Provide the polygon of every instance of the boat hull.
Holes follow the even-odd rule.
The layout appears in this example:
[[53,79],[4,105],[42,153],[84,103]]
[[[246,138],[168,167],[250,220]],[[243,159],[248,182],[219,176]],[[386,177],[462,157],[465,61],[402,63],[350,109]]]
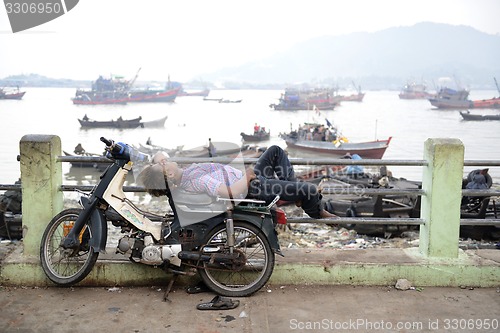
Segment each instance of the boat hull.
[[174,102],[178,94],[179,89],[171,89],[173,90],[161,91],[134,91],[130,92],[130,96],[127,102]]
[[497,120],[500,120],[500,114],[494,115],[486,115],[472,114],[468,112],[460,112],[461,115],[464,120],[475,121]]
[[306,140],[296,140],[291,138],[285,137],[285,141],[288,147],[293,149],[324,154],[327,154],[332,157],[341,157],[348,153],[352,155],[357,154],[365,159],[381,159],[389,145],[391,138],[390,136],[387,140],[380,140],[368,142],[354,143],[341,143],[338,147],[333,142]]
[[102,121],[88,120],[78,119],[79,122],[82,128],[111,128],[128,129],[140,127],[144,127],[141,121],[141,117],[129,120],[120,120]]
[[434,106],[441,109],[465,109],[472,108],[472,102],[468,100],[449,100],[434,98],[430,98],[432,99],[428,99],[432,106]]
[[27,92],[17,92],[19,93],[14,93],[0,94],[0,100],[2,99],[17,100],[21,100],[25,94]]
[[500,108],[500,98],[490,98],[492,99],[478,100],[474,100],[473,103],[473,108]]
[[239,134],[241,135],[243,140],[249,142],[256,142],[265,141],[270,139],[270,132],[267,132],[263,134],[255,135],[249,135],[242,132],[242,133]]

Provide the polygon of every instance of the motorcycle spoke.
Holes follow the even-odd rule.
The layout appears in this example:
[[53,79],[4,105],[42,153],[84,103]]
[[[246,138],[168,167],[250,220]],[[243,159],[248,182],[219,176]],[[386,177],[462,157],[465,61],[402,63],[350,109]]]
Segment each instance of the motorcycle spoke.
[[[235,226],[234,231],[235,242],[234,253],[239,254],[240,258],[235,259],[232,263],[225,264],[221,263],[213,265],[209,264],[205,264],[204,271],[208,280],[218,288],[223,290],[224,294],[241,294],[245,295],[258,289],[263,280],[267,281],[270,275],[269,268],[271,259],[271,267],[274,263],[274,258],[264,236],[251,228]],[[212,246],[223,243],[227,244],[227,233],[224,228],[212,236],[207,245]]]

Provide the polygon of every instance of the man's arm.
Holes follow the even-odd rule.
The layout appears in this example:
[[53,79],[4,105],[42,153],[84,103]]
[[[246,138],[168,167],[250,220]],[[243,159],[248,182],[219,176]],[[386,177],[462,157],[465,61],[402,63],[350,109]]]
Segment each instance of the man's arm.
[[228,187],[223,184],[220,185],[216,193],[221,197],[230,198],[230,190],[233,198],[237,198],[246,197],[248,192],[248,188],[250,181],[256,178],[256,176],[253,169],[247,169],[242,178]]

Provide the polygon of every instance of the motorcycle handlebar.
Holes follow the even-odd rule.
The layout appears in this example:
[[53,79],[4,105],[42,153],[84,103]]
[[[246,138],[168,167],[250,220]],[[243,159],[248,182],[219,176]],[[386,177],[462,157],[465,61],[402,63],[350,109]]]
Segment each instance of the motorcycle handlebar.
[[111,140],[109,140],[103,137],[101,137],[100,140],[101,141],[107,145],[105,146],[109,146],[108,147],[112,145],[113,141]]
[[122,142],[116,143],[112,140],[109,140],[101,136],[100,141],[106,144],[106,150],[108,150],[108,154],[112,157],[117,159],[121,159],[132,160],[136,162],[143,162],[149,160],[149,155],[144,154]]

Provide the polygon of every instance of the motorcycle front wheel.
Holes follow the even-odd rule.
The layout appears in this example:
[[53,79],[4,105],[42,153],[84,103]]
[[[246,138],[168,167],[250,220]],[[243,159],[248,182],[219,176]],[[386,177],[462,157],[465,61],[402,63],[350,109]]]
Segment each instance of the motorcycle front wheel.
[[89,274],[98,258],[99,253],[94,251],[88,244],[92,237],[92,233],[89,227],[85,226],[79,236],[80,244],[79,248],[75,250],[71,249],[64,249],[61,245],[64,238],[72,228],[82,209],[66,209],[55,216],[48,224],[42,237],[40,248],[40,259],[43,270],[47,277],[53,282],[59,285],[64,286],[72,285],[81,281]]
[[[266,284],[273,272],[275,261],[275,257],[274,253],[271,249],[268,239],[260,229],[249,223],[238,221],[234,221],[234,230],[235,242],[234,253],[238,254],[239,258],[232,264],[224,265],[205,262],[203,268],[199,268],[198,271],[203,281],[208,287],[219,295],[233,297],[243,297],[248,296],[258,291]],[[223,247],[227,244],[227,234],[226,225],[223,224],[216,227],[207,235],[206,248]],[[226,247],[225,252],[229,251]]]

